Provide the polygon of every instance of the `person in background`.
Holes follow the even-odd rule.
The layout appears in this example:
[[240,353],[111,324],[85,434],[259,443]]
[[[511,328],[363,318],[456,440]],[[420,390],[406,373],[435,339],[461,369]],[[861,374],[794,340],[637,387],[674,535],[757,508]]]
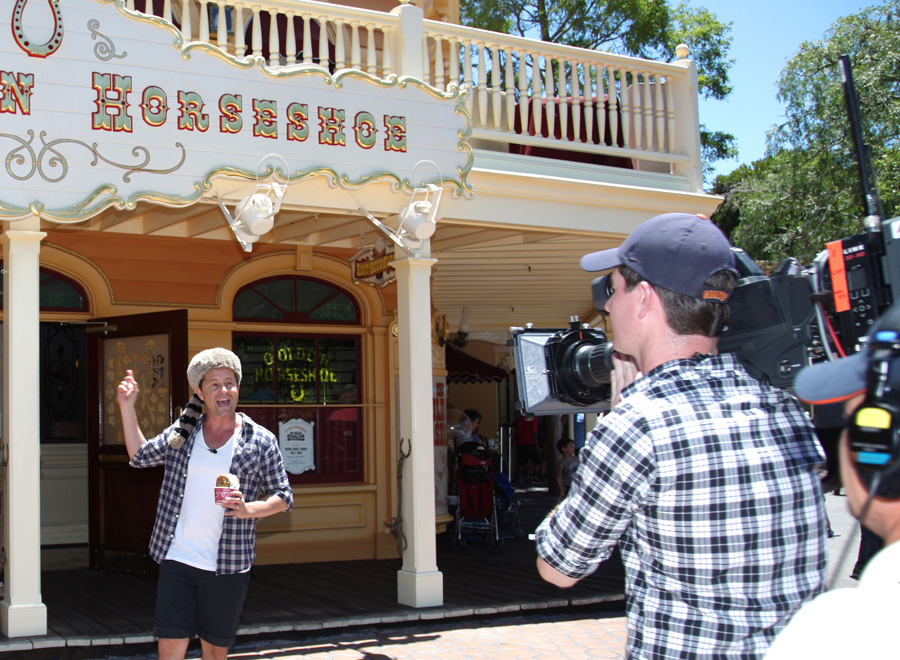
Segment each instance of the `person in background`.
[[482,416],[478,410],[470,408],[464,410],[464,412],[471,422],[472,426],[472,432],[471,439],[486,448],[486,443],[483,437],[478,433]]
[[533,413],[525,413],[517,417],[514,434],[517,451],[517,476],[519,481],[535,481],[536,473],[540,452],[538,446],[538,419]]
[[[160,660],[184,660],[192,636],[200,636],[203,660],[223,660],[235,640],[255,552],[256,519],[292,509],[293,497],[277,440],[272,433],[236,410],[242,370],[239,358],[226,348],[214,348],[199,352],[188,365],[187,377],[194,394],[180,420],[152,439],[146,440],[138,422],[135,405],[140,389],[130,369],[116,390],[130,465],[137,468],[164,466],[165,470],[150,546],[150,555],[160,566],[154,623]],[[220,503],[213,497],[218,478],[222,473],[236,476],[240,487]],[[205,404],[206,414],[199,415]]]
[[[794,660],[801,657],[819,660],[845,660],[850,657],[877,658],[895,657],[898,653],[895,629],[900,598],[900,435],[896,426],[900,420],[893,416],[891,423],[880,428],[888,428],[893,447],[890,455],[862,457],[851,451],[849,432],[845,429],[839,444],[840,474],[851,514],[884,541],[884,547],[868,561],[859,578],[857,588],[836,589],[823,594],[804,605],[776,639],[766,656],[766,660]],[[900,345],[900,303],[896,303],[876,323],[863,350],[849,357],[808,367],[801,371],[795,380],[795,390],[801,399],[816,405],[843,400],[849,419],[861,420],[870,404],[882,401],[900,411],[900,351],[892,347],[884,357],[884,370],[880,369],[885,387],[883,394],[874,395],[867,379],[873,354],[873,337]]]
[[568,493],[574,476],[579,464],[575,440],[568,438],[561,438],[557,443],[557,448],[562,458],[558,461],[557,476],[557,481],[560,499],[564,499]]
[[596,306],[609,314],[615,348],[611,410],[599,420],[580,453],[581,463],[567,498],[537,527],[538,572],[548,581],[562,587],[574,585],[620,547],[626,571],[627,658],[762,659],[775,636],[802,604],[821,592],[825,564],[825,513],[818,468],[825,461],[811,422],[794,395],[753,378],[734,354],[717,352],[717,339],[728,318],[727,302],[738,280],[734,255],[725,236],[709,220],[682,212],[660,215],[640,225],[619,248],[586,255],[581,264],[586,271],[613,270],[593,288],[607,293]]

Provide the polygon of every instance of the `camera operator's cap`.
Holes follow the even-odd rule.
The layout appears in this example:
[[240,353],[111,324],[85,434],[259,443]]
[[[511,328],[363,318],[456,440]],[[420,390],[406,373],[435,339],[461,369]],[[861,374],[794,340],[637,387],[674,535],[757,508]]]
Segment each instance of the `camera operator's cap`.
[[[856,395],[865,393],[868,385],[869,360],[871,356],[869,345],[872,339],[885,339],[889,341],[900,334],[900,301],[893,305],[876,321],[866,340],[866,344],[855,354],[835,360],[815,364],[804,368],[795,376],[794,387],[796,395],[805,402],[821,405],[846,401]],[[900,356],[892,361],[889,376],[889,383],[894,390],[900,388]]]
[[619,247],[585,255],[581,260],[581,267],[587,271],[601,271],[624,265],[631,268],[653,284],[694,298],[725,304],[732,293],[707,287],[704,283],[718,270],[730,270],[739,276],[730,243],[722,232],[709,220],[696,215],[681,213],[667,213],[655,217],[643,223]]
[[187,371],[187,379],[192,390],[197,389],[203,378],[210,370],[218,368],[227,368],[234,372],[239,386],[242,376],[241,362],[237,355],[227,349],[218,347],[204,350],[196,354],[189,364]]

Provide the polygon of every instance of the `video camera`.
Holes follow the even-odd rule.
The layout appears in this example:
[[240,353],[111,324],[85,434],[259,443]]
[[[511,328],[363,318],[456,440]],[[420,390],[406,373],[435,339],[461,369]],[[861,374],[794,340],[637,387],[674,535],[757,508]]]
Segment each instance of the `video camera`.
[[[741,249],[734,248],[740,278],[729,302],[730,319],[718,342],[719,352],[734,352],[755,376],[779,387],[790,387],[798,370],[811,363],[857,352],[860,340],[867,335],[873,323],[894,301],[895,291],[900,291],[900,217],[881,222],[882,215],[861,131],[849,57],[840,58],[846,102],[856,148],[866,216],[862,233],[828,243],[809,267],[803,267],[796,258],[786,259],[768,276]],[[573,316],[567,329],[510,328],[520,400],[516,406],[538,415],[607,411],[613,347],[602,331],[581,326]],[[604,277],[598,277],[593,283],[595,301],[599,299],[597,289]]]

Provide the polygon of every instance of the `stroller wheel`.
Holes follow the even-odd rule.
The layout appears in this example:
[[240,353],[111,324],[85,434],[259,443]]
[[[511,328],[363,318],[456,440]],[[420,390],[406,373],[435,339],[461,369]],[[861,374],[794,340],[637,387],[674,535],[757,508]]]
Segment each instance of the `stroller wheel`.
[[518,538],[524,538],[527,534],[527,533],[523,525],[519,524],[515,526],[515,536]]

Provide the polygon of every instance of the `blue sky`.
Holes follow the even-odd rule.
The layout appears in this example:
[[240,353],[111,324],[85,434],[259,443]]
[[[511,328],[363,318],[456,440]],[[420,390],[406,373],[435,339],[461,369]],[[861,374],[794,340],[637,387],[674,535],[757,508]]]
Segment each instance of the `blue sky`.
[[725,23],[731,23],[732,42],[730,56],[734,63],[730,71],[733,93],[724,101],[700,101],[700,121],[712,130],[720,130],[736,135],[739,153],[738,159],[717,162],[714,175],[730,173],[741,164],[748,164],[764,156],[766,132],[783,120],[783,107],[776,99],[776,83],[787,60],[799,51],[803,42],[819,40],[836,18],[858,13],[865,7],[884,5],[882,0],[859,2],[852,0],[756,0],[752,2],[740,2],[736,0],[689,0],[689,5],[706,7]]

